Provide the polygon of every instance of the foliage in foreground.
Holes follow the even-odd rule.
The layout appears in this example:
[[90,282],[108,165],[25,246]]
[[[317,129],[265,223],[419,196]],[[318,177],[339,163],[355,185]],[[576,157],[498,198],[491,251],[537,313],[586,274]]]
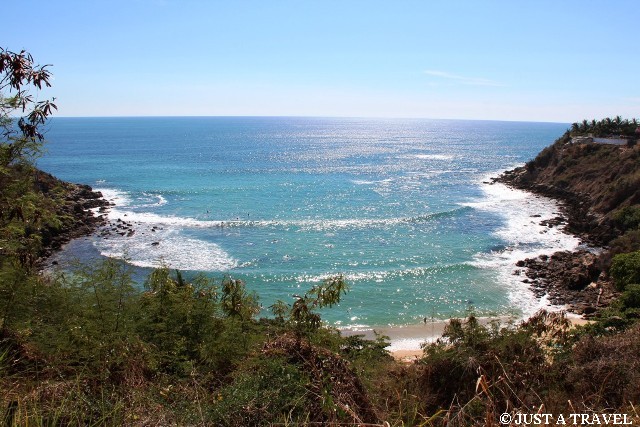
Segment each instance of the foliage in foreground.
[[[45,278],[24,273],[11,304],[0,305],[0,407],[7,425],[226,425],[230,426],[297,425],[388,422],[393,425],[495,425],[501,412],[530,411],[543,405],[547,412],[566,413],[584,410],[613,410],[634,413],[629,405],[640,398],[640,326],[629,323],[613,326],[570,329],[563,315],[541,313],[521,325],[482,325],[472,314],[465,320],[451,320],[441,340],[425,346],[423,356],[411,364],[394,361],[387,352],[384,336],[372,342],[358,337],[344,337],[319,323],[316,308],[339,301],[345,285],[341,278],[329,279],[298,298],[308,309],[296,310],[294,305],[279,304],[278,315],[268,319],[256,319],[260,304],[241,282],[227,277],[218,282],[203,276],[187,279],[162,267],[148,276],[144,291],[136,290],[126,263],[109,260],[97,266],[78,268],[74,273]],[[634,284],[623,299],[629,307],[638,304]],[[3,277],[20,275],[15,266],[3,265]],[[0,291],[6,293],[9,281],[1,280]]]
[[610,270],[611,275],[615,281],[617,287],[620,291],[624,291],[629,285],[636,284],[640,284],[640,251],[636,251],[631,253],[619,254],[614,257]]
[[0,174],[4,173],[6,167],[13,164],[22,163],[31,159],[41,151],[43,138],[40,128],[57,107],[52,100],[36,100],[30,90],[40,90],[44,87],[50,87],[51,76],[48,65],[41,66],[36,64],[32,56],[27,51],[14,52],[0,47]]
[[383,345],[376,347],[343,340],[334,331],[321,327],[315,308],[338,303],[345,288],[344,281],[338,277],[317,285],[275,319],[255,319],[260,307],[255,295],[247,291],[243,282],[228,277],[218,282],[203,276],[187,280],[177,271],[174,275],[165,267],[150,273],[143,292],[136,290],[126,262],[108,260],[96,266],[84,266],[56,277],[42,277],[30,274],[15,264],[4,263],[0,291],[3,296],[0,308],[0,385],[7,393],[0,397],[0,404],[10,421],[20,425],[30,419],[43,424],[70,424],[81,425],[155,420],[161,423],[209,423],[217,425],[260,425],[281,420],[356,421],[361,419],[376,420],[371,404],[365,405],[367,394],[354,369],[360,358],[389,360]]

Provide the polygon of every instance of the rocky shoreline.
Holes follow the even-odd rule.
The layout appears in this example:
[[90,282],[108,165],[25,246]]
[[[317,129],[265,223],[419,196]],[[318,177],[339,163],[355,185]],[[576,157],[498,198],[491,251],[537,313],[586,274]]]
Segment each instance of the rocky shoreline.
[[551,225],[564,224],[566,231],[579,237],[583,243],[593,246],[603,246],[615,236],[611,224],[592,210],[589,197],[585,194],[576,194],[552,185],[533,183],[528,181],[526,167],[504,172],[492,181],[504,184],[508,186],[553,199],[558,202],[562,217],[556,218],[557,222]]
[[90,186],[62,181],[43,171],[37,171],[35,181],[39,191],[46,195],[51,194],[62,189],[64,194],[58,212],[59,217],[62,218],[62,225],[58,228],[48,228],[42,232],[43,249],[39,257],[39,264],[43,265],[49,257],[72,239],[90,235],[107,224],[106,211],[112,204],[103,198],[102,194],[93,190]]
[[612,232],[589,208],[589,199],[549,186],[523,182],[519,179],[525,173],[523,167],[512,171],[508,171],[493,180],[508,186],[553,199],[557,201],[562,215],[551,220],[540,222],[543,226],[552,227],[563,226],[565,231],[578,236],[585,247],[574,251],[559,251],[549,256],[543,255],[518,261],[516,265],[519,269],[513,274],[525,276],[521,283],[527,284],[537,298],[547,297],[551,304],[566,306],[567,311],[589,318],[594,317],[599,310],[609,305],[619,294],[601,266],[600,257],[604,250],[600,248]]
[[568,311],[581,315],[587,318],[595,316],[598,310],[607,306],[619,295],[612,283],[600,269],[598,265],[598,255],[590,251],[581,249],[573,252],[567,251],[556,252],[550,256],[542,255],[536,258],[529,258],[518,262],[516,266],[524,268],[515,272],[527,277],[521,281],[529,285],[536,297],[540,298],[546,296],[551,304],[558,305],[565,305]]

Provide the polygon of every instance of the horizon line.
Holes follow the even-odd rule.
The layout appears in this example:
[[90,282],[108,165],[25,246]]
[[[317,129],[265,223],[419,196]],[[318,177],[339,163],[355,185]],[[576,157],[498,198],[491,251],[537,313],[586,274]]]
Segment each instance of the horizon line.
[[494,122],[529,123],[542,123],[565,124],[571,125],[573,122],[560,121],[536,120],[497,119],[452,118],[413,117],[364,116],[346,116],[304,115],[107,115],[83,116],[61,115],[52,117],[49,119],[64,118],[85,118],[89,119],[94,118],[286,118],[331,119],[349,119],[372,120],[418,120],[441,121],[471,121]]

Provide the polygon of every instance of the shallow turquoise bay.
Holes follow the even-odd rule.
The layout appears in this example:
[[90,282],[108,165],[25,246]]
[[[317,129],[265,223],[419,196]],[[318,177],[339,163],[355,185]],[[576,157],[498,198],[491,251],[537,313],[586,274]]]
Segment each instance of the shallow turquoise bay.
[[539,225],[542,218],[555,216],[556,208],[552,202],[487,183],[489,177],[531,159],[566,130],[567,124],[469,121],[296,118],[56,118],[49,123],[47,153],[37,164],[62,179],[91,185],[117,204],[108,215],[132,223],[136,232],[130,237],[116,235],[73,242],[61,255],[62,259],[126,255],[141,275],[160,261],[192,274],[202,271],[219,278],[226,273],[246,281],[259,295],[265,308],[278,299],[288,301],[327,276],[343,273],[352,289],[339,306],[323,314],[330,322],[344,326],[418,323],[425,317],[445,318],[462,314],[471,305],[482,314],[518,314],[534,310],[539,304],[514,274],[515,262],[528,255],[576,246],[577,240]]

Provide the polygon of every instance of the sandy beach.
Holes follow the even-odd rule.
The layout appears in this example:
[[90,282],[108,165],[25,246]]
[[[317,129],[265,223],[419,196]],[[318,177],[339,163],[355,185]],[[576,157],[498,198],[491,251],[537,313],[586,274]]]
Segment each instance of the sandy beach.
[[[391,326],[357,329],[349,329],[341,330],[341,333],[346,336],[355,335],[364,335],[366,339],[375,339],[377,333],[383,335],[388,336],[391,344],[387,348],[396,359],[410,361],[422,355],[421,344],[429,342],[433,342],[441,337],[449,320],[427,320],[426,322],[413,325]],[[492,318],[489,317],[485,318],[479,318],[481,324],[486,325],[496,320],[503,324],[519,321],[514,317],[502,317]]]
[[[357,329],[349,329],[341,330],[341,334],[345,336],[358,335],[363,335],[367,339],[375,340],[377,334],[388,336],[391,344],[387,348],[395,359],[410,362],[420,357],[423,352],[421,346],[423,343],[433,342],[442,336],[445,328],[450,320],[438,320],[432,321],[428,320],[421,324],[398,326],[391,326]],[[498,321],[501,325],[518,324],[526,319],[515,317],[504,316],[502,317],[489,317],[479,318],[481,325],[487,325],[494,321]],[[573,326],[577,326],[589,323],[589,321],[576,314],[567,312],[566,316]]]

